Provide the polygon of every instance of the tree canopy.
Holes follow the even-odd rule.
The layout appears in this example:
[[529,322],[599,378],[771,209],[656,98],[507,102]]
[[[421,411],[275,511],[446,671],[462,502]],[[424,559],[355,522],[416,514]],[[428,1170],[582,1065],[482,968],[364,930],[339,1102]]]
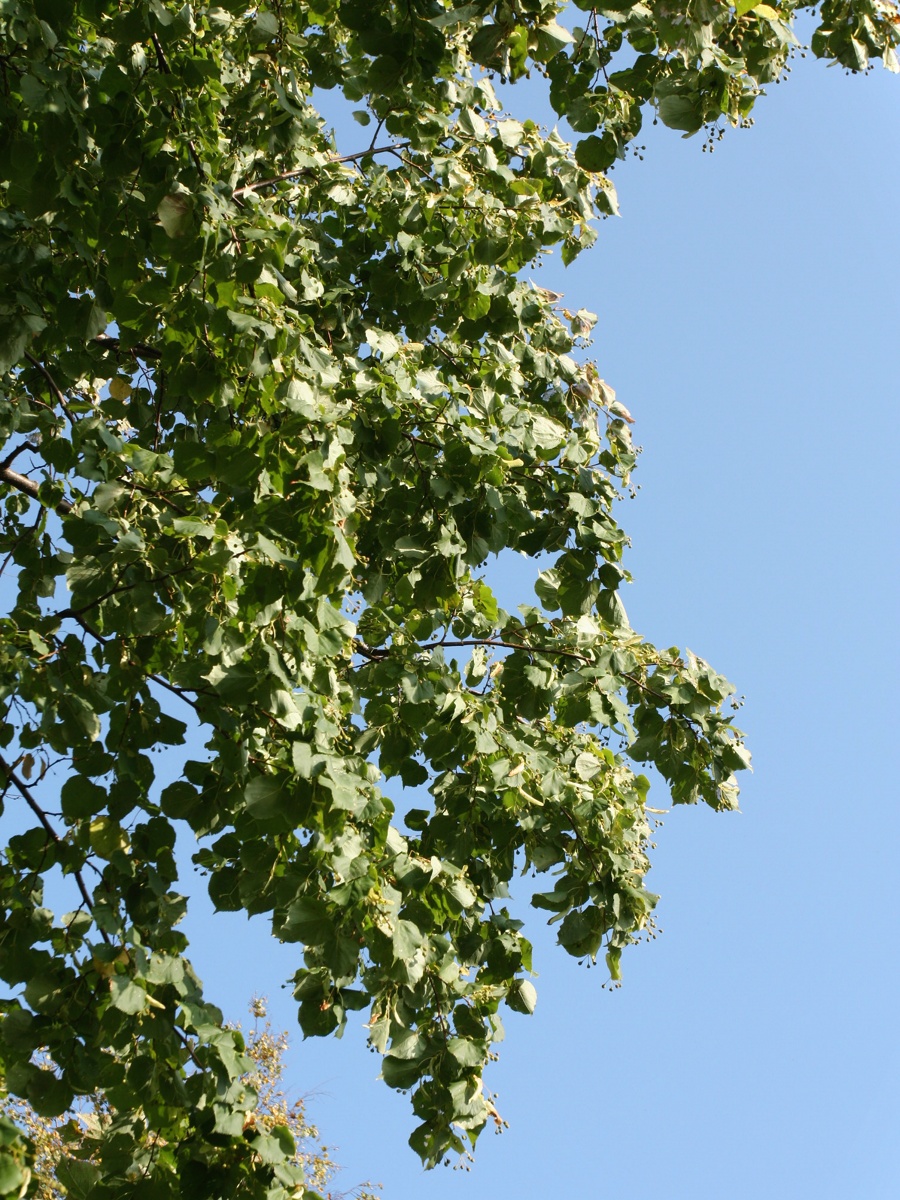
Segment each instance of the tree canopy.
[[[641,2],[565,9],[553,0],[334,0],[106,5],[90,0],[1,0],[0,291],[1,582],[9,608],[0,625],[0,774],[8,837],[2,875],[0,1068],[7,1089],[49,1119],[101,1092],[116,1114],[89,1146],[72,1145],[58,1172],[72,1196],[290,1197],[308,1187],[289,1138],[247,1120],[258,1102],[243,1038],[205,997],[188,959],[175,842],[187,830],[217,909],[270,914],[273,936],[299,946],[295,993],[305,1035],[336,1033],[360,1009],[388,1085],[409,1092],[417,1122],[409,1141],[429,1166],[467,1145],[497,1116],[481,1078],[502,1033],[501,1010],[533,1010],[530,946],[508,889],[549,915],[570,955],[604,958],[615,981],[622,950],[652,928],[646,779],[639,765],[652,764],[676,801],[732,809],[748,754],[732,721],[732,686],[700,658],[651,645],[630,627],[618,594],[627,539],[614,508],[634,465],[630,415],[583,352],[596,317],[566,310],[522,272],[553,247],[567,263],[596,239],[596,221],[617,211],[608,171],[651,116],[687,135],[746,123],[765,85],[781,78],[795,46],[796,3]],[[813,7],[812,52],[859,72],[878,56],[895,71],[900,15],[884,0],[831,0]],[[498,83],[543,74],[552,106],[578,136],[576,144],[500,108]],[[535,594],[512,613],[497,605],[486,564],[515,551],[541,561]],[[338,155],[316,107],[317,91],[336,88],[358,109],[360,149]],[[13,1126],[1,1125],[0,1196],[27,1190],[28,1139]]]

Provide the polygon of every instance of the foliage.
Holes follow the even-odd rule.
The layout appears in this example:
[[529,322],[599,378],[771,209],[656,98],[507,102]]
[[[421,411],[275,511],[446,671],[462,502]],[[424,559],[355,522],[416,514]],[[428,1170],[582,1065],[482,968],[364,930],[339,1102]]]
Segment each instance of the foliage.
[[[269,914],[275,936],[304,947],[293,984],[305,1035],[341,1032],[349,1012],[362,1009],[388,1085],[412,1092],[415,1148],[428,1165],[474,1141],[493,1113],[481,1075],[502,1033],[501,1008],[534,1009],[530,944],[505,902],[516,874],[554,875],[531,901],[556,921],[560,944],[579,959],[603,953],[615,980],[622,949],[649,928],[647,780],[632,764],[652,763],[676,800],[732,809],[747,754],[725,708],[732,688],[699,658],[653,647],[630,628],[618,595],[626,537],[613,512],[634,463],[629,414],[578,351],[595,317],[566,311],[520,272],[553,246],[567,263],[594,240],[593,218],[616,211],[606,169],[623,153],[649,110],[678,131],[746,120],[763,85],[781,76],[792,48],[794,5],[622,1],[585,11],[584,28],[563,27],[555,0],[335,0],[105,5],[96,0],[2,0],[1,297],[3,557],[10,602],[0,641],[0,744],[10,836],[5,854],[0,974],[8,984],[0,1040],[5,1086],[46,1119],[99,1091],[116,1114],[86,1158],[63,1159],[58,1172],[71,1195],[287,1197],[305,1186],[288,1138],[245,1128],[256,1103],[243,1038],[206,999],[186,957],[175,833],[191,830],[216,908]],[[883,0],[825,0],[812,49],[856,71],[878,55],[893,69],[899,17]],[[500,111],[493,83],[544,72],[552,104],[582,138],[575,146]],[[515,551],[544,561],[535,603],[504,612],[483,575],[488,559]],[[339,157],[314,106],[314,90],[336,87],[359,107],[360,151]],[[4,1124],[6,1192],[33,1149]],[[419,791],[399,818],[381,779]],[[63,916],[45,906],[48,884],[73,896]],[[200,728],[207,750],[178,752]]]
[[[338,1169],[329,1147],[321,1142],[318,1129],[308,1121],[304,1099],[290,1099],[283,1091],[284,1057],[288,1047],[288,1033],[274,1034],[269,1023],[259,1024],[266,1015],[265,1002],[256,998],[250,1007],[256,1023],[247,1038],[246,1053],[253,1066],[242,1080],[256,1095],[256,1109],[249,1114],[244,1136],[252,1139],[261,1132],[288,1142],[283,1131],[288,1131],[295,1148],[290,1164],[301,1168],[307,1182],[306,1196],[315,1194],[325,1200],[344,1200],[351,1195],[358,1200],[378,1200],[370,1185],[362,1185],[351,1192],[336,1193],[328,1189]],[[79,1110],[52,1119],[38,1115],[25,1099],[10,1096],[0,1097],[0,1121],[5,1129],[13,1126],[22,1144],[33,1146],[29,1174],[20,1173],[20,1182],[26,1183],[28,1195],[36,1200],[57,1200],[67,1193],[58,1176],[58,1166],[68,1155],[91,1161],[95,1142],[118,1116],[101,1094],[88,1097]]]

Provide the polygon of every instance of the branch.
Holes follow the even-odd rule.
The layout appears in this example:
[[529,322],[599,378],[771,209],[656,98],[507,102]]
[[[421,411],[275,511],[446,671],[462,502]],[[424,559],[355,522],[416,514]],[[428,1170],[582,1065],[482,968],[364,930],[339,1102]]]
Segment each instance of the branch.
[[25,450],[34,447],[27,441],[22,443],[11,451],[0,463],[0,469],[4,470],[11,465],[15,458]]
[[[39,492],[39,485],[33,480],[13,470],[8,466],[0,464],[0,482],[3,482],[36,500],[40,501]],[[73,511],[74,506],[70,501],[63,499],[56,506],[56,511],[61,515],[65,515]]]
[[168,63],[159,38],[156,32],[152,32],[151,37],[156,55],[158,69],[164,74],[171,74],[171,69]]
[[426,169],[400,153],[398,149],[392,147],[391,151],[398,160],[410,167],[418,171],[427,179],[438,188],[442,187],[439,183]]
[[[507,648],[513,650],[521,650],[534,654],[541,654],[572,658],[588,663],[594,660],[576,652],[556,647],[541,647],[494,638],[444,641],[423,644],[418,646],[419,650],[448,647],[458,648],[478,646]],[[390,649],[373,648],[356,639],[355,646],[360,654],[372,661],[380,661],[392,654]]]
[[132,590],[143,583],[157,584],[186,572],[192,569],[194,563],[188,563],[182,567],[169,572],[165,572],[151,579],[138,580],[132,583],[122,584],[117,584],[90,602],[78,608],[69,607],[54,614],[47,614],[48,618],[52,616],[58,623],[67,618],[77,620],[82,615],[112,596]]
[[573,658],[586,663],[594,660],[572,651],[554,647],[539,647],[498,639],[473,639],[472,640],[444,641],[426,644],[421,649],[426,649],[442,647],[461,647],[494,646],[516,650],[522,650],[529,653],[551,655]]
[[[26,784],[19,777],[2,756],[0,756],[0,767],[8,780],[16,787],[52,841],[57,844],[62,844],[62,839],[53,827],[44,811],[34,797]],[[80,871],[76,869],[73,873],[80,893],[89,911],[93,912],[93,906],[92,899],[87,889]],[[105,943],[110,944],[110,939],[104,930],[98,926],[99,931]]]
[[113,353],[123,353],[131,356],[154,360],[159,360],[162,356],[160,351],[142,342],[123,348],[119,338],[103,334],[97,336],[93,339],[94,343]]
[[16,550],[26,537],[34,534],[41,524],[44,519],[46,512],[42,507],[38,507],[33,524],[22,532],[19,537],[15,540],[0,565],[0,576],[2,576],[13,557]]
[[203,1065],[196,1056],[192,1047],[189,1039],[185,1033],[173,1022],[171,1027],[176,1035],[182,1043],[192,1061],[201,1071],[205,1070]]
[[178,697],[191,707],[198,713],[200,712],[199,704],[189,696],[187,690],[178,687],[170,683],[157,674],[150,674],[146,677]]
[[636,686],[640,690],[657,699],[661,700],[666,706],[671,707],[673,702],[663,694],[655,690],[648,684],[632,674],[625,672],[624,677]]
[[561,810],[568,819],[571,824],[577,842],[583,850],[593,871],[595,879],[599,884],[603,879],[603,874],[595,859],[591,849],[578,826],[574,815],[567,807],[563,806]]
[[68,408],[66,397],[44,365],[28,352],[26,352],[25,357],[33,367],[41,373],[47,382],[50,388],[52,393],[61,407],[64,414],[70,423],[74,426],[75,422]]
[[[152,32],[151,37],[156,56],[158,69],[165,75],[171,75],[172,71],[166,57],[160,40],[156,32]],[[206,175],[193,141],[188,138],[187,143],[188,149],[196,168],[202,179],[206,179]],[[178,106],[179,110],[183,109],[183,103],[179,102]]]
[[[289,171],[271,178],[243,186],[234,190],[232,194],[233,199],[248,193],[313,172],[313,168],[305,167]],[[394,153],[411,145],[409,141],[378,147],[372,147],[352,154],[331,158],[328,163],[335,164],[357,161],[368,156],[381,153]]]

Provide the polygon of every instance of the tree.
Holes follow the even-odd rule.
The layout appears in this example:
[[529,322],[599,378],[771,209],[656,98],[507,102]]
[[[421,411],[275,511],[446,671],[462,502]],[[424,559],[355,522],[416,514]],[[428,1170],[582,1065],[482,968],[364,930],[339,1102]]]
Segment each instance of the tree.
[[[613,509],[634,464],[629,413],[581,351],[595,319],[521,278],[523,268],[555,245],[566,263],[595,240],[594,219],[616,212],[607,170],[635,139],[647,112],[684,134],[747,123],[762,86],[781,77],[793,48],[794,5],[625,4],[585,10],[584,27],[565,28],[554,0],[381,0],[105,6],[92,0],[3,0],[2,287],[3,570],[11,602],[0,645],[0,763],[11,836],[5,853],[0,973],[13,992],[3,1003],[0,1057],[6,1087],[45,1119],[98,1092],[117,1114],[85,1160],[73,1149],[59,1166],[73,1195],[289,1196],[305,1185],[286,1147],[245,1135],[255,1103],[243,1038],[206,999],[187,958],[174,847],[178,829],[192,831],[216,908],[270,914],[274,936],[304,947],[294,983],[304,1035],[332,1034],[362,1009],[388,1085],[410,1092],[418,1124],[409,1140],[428,1165],[464,1148],[495,1115],[481,1077],[502,1030],[500,1009],[533,1010],[529,941],[505,902],[514,875],[554,875],[530,902],[558,922],[559,944],[580,959],[603,955],[615,981],[622,950],[652,927],[646,806],[650,762],[678,802],[733,809],[747,754],[728,708],[733,688],[701,659],[652,646],[630,628],[618,594],[626,539]],[[879,56],[894,70],[899,14],[882,0],[819,5],[813,52],[857,71]],[[534,71],[547,77],[551,104],[581,137],[576,145],[502,113],[493,85]],[[502,611],[483,572],[489,558],[513,551],[543,557],[535,604]],[[338,156],[313,104],[315,88],[337,88],[359,106],[360,150]],[[380,778],[418,791],[398,817]],[[5,1128],[9,1166],[0,1183],[15,1195],[17,1134]],[[73,897],[60,917],[45,906],[45,886]],[[207,750],[177,752],[199,729]]]
[[[256,1094],[256,1107],[248,1119],[245,1138],[260,1140],[261,1154],[265,1155],[266,1139],[272,1138],[290,1154],[290,1164],[301,1169],[308,1189],[304,1194],[327,1200],[378,1200],[369,1183],[336,1194],[330,1187],[338,1168],[327,1145],[322,1143],[318,1128],[309,1122],[305,1099],[290,1099],[283,1090],[284,1058],[290,1041],[286,1031],[276,1035],[266,1020],[266,1001],[256,998],[249,1007],[255,1023],[247,1038],[246,1053],[253,1066],[241,1081]],[[80,1110],[49,1119],[38,1115],[25,1099],[8,1096],[0,1097],[0,1126],[20,1152],[19,1178],[12,1181],[27,1188],[28,1195],[38,1200],[60,1200],[71,1186],[71,1165],[66,1160],[73,1154],[90,1165],[94,1144],[119,1116],[100,1094],[88,1097]]]

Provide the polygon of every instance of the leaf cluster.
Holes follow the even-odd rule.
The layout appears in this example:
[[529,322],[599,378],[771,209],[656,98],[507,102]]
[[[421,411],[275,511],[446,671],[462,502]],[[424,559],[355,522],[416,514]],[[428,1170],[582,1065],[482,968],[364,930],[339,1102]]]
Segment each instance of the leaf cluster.
[[[305,1035],[337,1033],[362,1009],[388,1085],[409,1092],[418,1123],[410,1142],[430,1166],[499,1119],[482,1081],[509,1010],[532,1011],[531,947],[509,898],[516,879],[551,875],[529,899],[556,923],[561,946],[581,960],[604,956],[615,981],[622,949],[652,929],[644,762],[664,777],[675,801],[733,809],[747,754],[729,711],[730,685],[696,656],[650,645],[630,628],[619,594],[627,539],[614,508],[635,464],[630,415],[582,352],[594,315],[568,312],[523,271],[555,247],[567,263],[594,241],[596,220],[616,211],[606,169],[624,152],[648,110],[687,134],[720,119],[739,124],[790,54],[793,6],[640,3],[587,8],[584,28],[567,29],[553,0],[333,0],[105,5],[93,0],[3,0],[0,4],[0,372],[3,589],[11,602],[0,622],[0,784],[11,835],[3,855],[0,1062],[6,1088],[48,1119],[99,1091],[115,1115],[62,1171],[73,1195],[288,1197],[306,1185],[285,1138],[251,1121],[258,1104],[243,1038],[206,999],[187,958],[175,836],[190,832],[216,908],[268,914],[274,935],[303,949],[293,984]],[[813,50],[857,70],[878,54],[891,66],[898,21],[889,4],[823,4]],[[493,85],[531,71],[546,74],[551,102],[583,138],[577,146],[502,111]],[[502,610],[485,566],[514,552],[542,560],[535,604]],[[314,90],[339,87],[372,139],[340,156],[314,105]],[[25,1165],[33,1148],[3,1125],[9,1161]],[[46,906],[49,887],[72,897],[63,916]],[[409,811],[394,813],[398,788],[416,789]]]

